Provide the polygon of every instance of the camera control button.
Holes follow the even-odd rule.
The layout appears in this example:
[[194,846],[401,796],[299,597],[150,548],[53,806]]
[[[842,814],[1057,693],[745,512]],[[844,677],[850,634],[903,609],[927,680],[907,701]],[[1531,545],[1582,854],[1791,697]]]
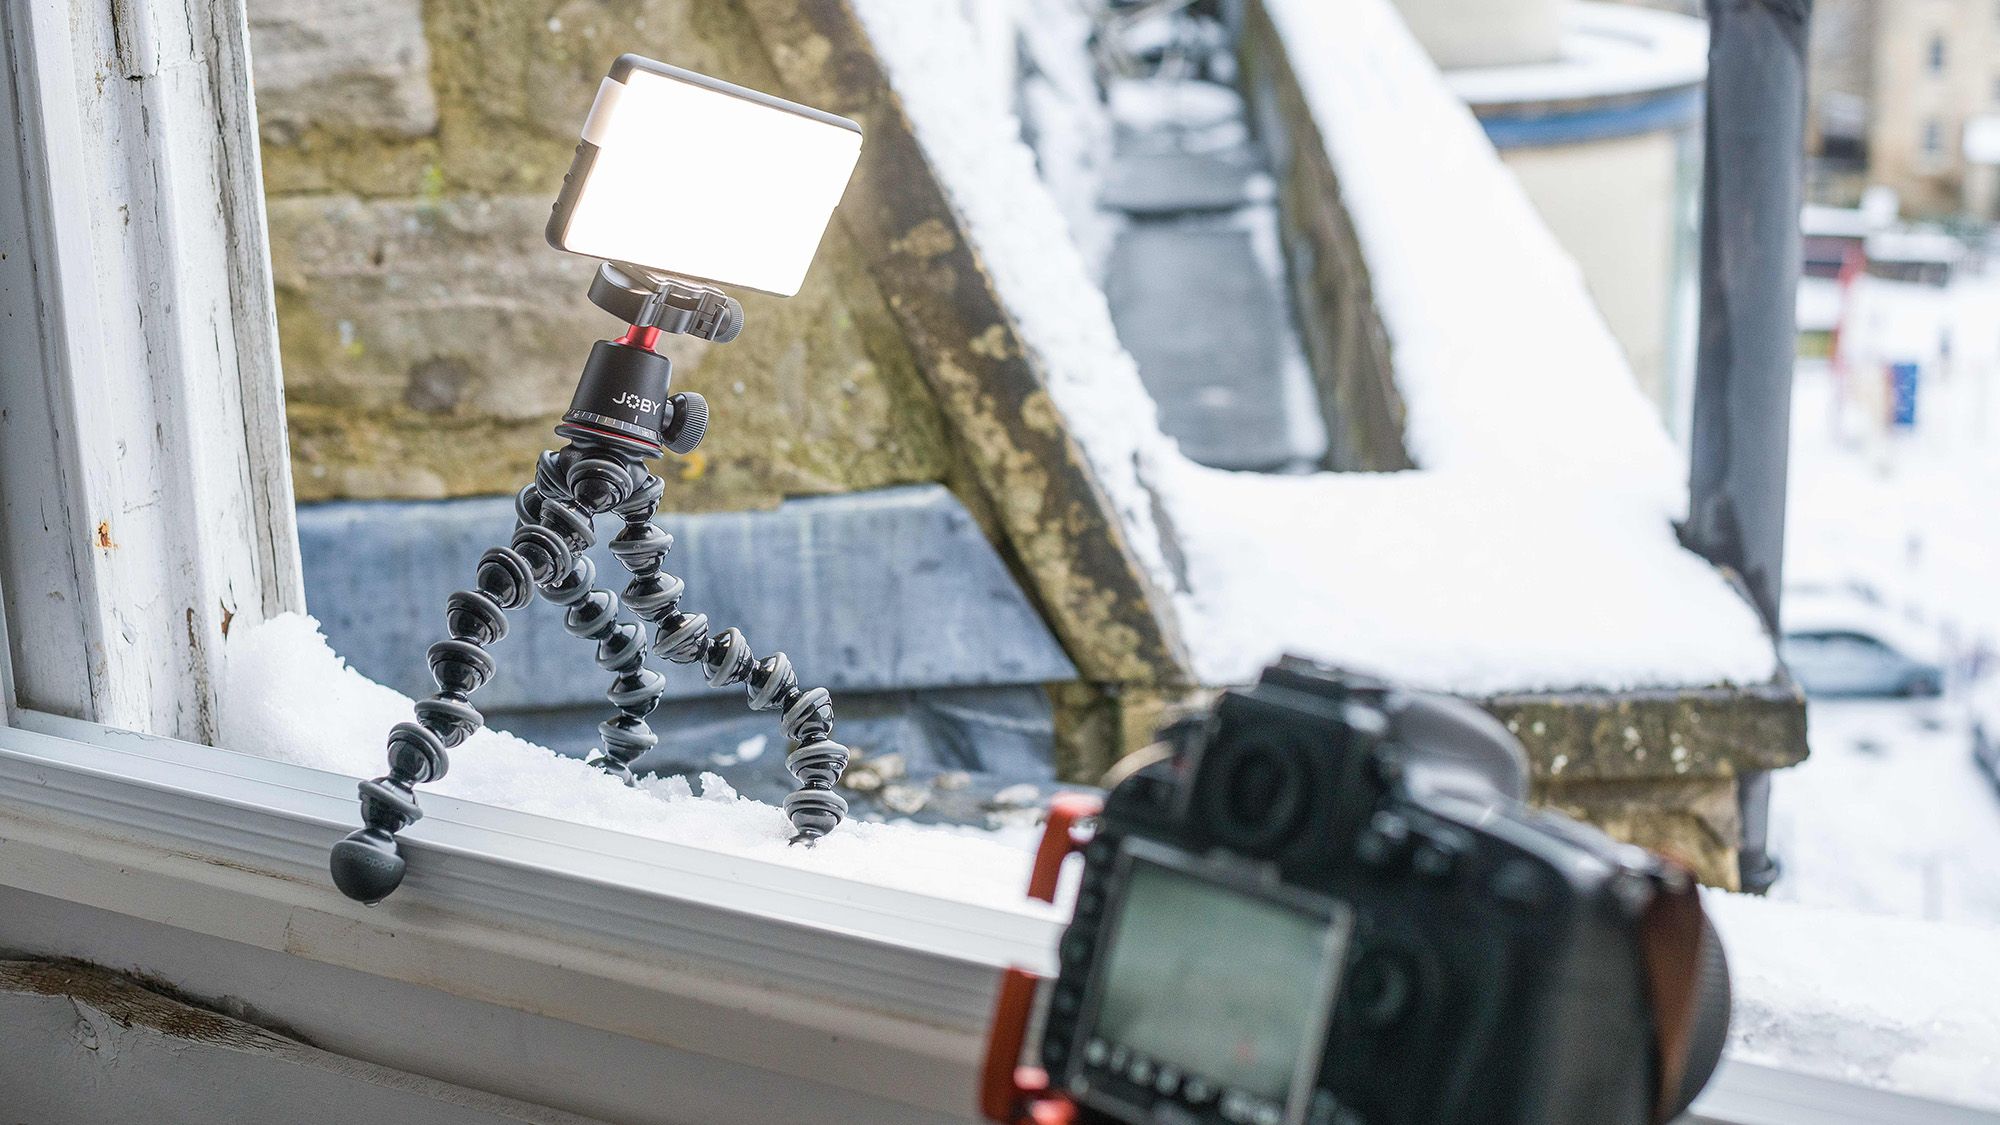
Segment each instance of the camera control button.
[[1088,1064],[1094,1066],[1103,1066],[1110,1054],[1110,1047],[1102,1038],[1090,1040],[1085,1049],[1085,1059]]
[[1131,1053],[1128,1047],[1120,1045],[1112,1048],[1106,1064],[1107,1068],[1114,1071],[1122,1072],[1131,1058]]
[[1361,862],[1373,867],[1385,867],[1396,860],[1405,848],[1410,834],[1408,822],[1401,816],[1393,812],[1383,811],[1375,814],[1367,827],[1356,842],[1356,853]]
[[1072,925],[1060,944],[1060,957],[1063,964],[1067,966],[1079,967],[1090,959],[1092,940],[1095,935],[1088,928]]
[[1181,1098],[1192,1105],[1203,1105],[1214,1097],[1215,1092],[1212,1086],[1199,1076],[1190,1076],[1181,1088]]
[[1455,841],[1442,836],[1424,838],[1417,846],[1412,857],[1412,867],[1418,874],[1431,879],[1442,879],[1448,877],[1456,866],[1462,847]]
[[1154,1076],[1154,1067],[1151,1061],[1143,1056],[1138,1056],[1132,1061],[1128,1073],[1132,1081],[1141,1086],[1149,1086]]
[[1255,1106],[1251,1116],[1255,1125],[1281,1125],[1282,1119],[1282,1110],[1278,1105],[1268,1102],[1264,1102]]
[[1181,1081],[1181,1075],[1176,1069],[1170,1066],[1162,1066],[1157,1069],[1152,1087],[1161,1095],[1172,1096],[1178,1091]]

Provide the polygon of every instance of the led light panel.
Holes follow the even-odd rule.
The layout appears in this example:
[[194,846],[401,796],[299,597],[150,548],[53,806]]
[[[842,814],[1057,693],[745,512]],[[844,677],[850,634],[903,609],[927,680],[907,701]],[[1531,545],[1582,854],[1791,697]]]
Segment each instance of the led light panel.
[[795,295],[858,159],[862,136],[852,121],[629,54],[620,57],[602,84],[546,235],[554,247],[579,254],[640,265],[682,276],[785,296]]

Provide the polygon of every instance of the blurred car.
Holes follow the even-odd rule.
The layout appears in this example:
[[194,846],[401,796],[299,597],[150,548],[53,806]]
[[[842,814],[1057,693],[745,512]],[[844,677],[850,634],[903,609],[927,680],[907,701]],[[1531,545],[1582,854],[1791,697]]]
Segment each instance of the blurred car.
[[1877,637],[1853,630],[1788,633],[1782,640],[1779,653],[1804,691],[1811,696],[1858,696],[1903,697],[1936,696],[1942,693],[1943,675],[1941,668],[1909,657]]
[[1923,697],[1943,694],[1944,668],[1924,630],[1895,617],[1879,605],[1861,598],[1813,596],[1788,598],[1784,606],[1784,634],[1779,645],[1780,656],[1807,695],[1823,697]]
[[1974,761],[1988,774],[1996,786],[2000,786],[2000,674],[1978,683],[1970,695],[1968,724]]

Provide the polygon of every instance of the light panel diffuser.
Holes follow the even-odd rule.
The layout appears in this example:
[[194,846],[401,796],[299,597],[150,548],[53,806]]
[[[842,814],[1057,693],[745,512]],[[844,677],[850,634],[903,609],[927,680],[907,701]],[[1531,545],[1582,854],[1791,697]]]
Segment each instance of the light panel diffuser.
[[547,233],[550,243],[559,249],[782,296],[795,295],[858,159],[862,136],[855,122],[642,58],[625,54],[603,82]]

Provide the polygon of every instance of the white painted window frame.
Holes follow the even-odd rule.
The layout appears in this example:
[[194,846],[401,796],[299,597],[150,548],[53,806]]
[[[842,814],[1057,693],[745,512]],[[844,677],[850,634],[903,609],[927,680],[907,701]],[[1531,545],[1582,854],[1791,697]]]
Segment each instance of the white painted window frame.
[[229,626],[304,607],[284,427],[275,320],[243,8],[230,0],[0,0],[8,83],[0,95],[7,136],[0,150],[0,369],[0,561],[11,654],[10,707],[27,706],[210,743],[215,738],[221,643]]
[[[0,0],[7,78],[0,91],[0,641],[7,725],[0,728],[0,885],[655,1042],[697,1047],[702,1056],[849,1091],[872,1117],[968,1117],[998,969],[1012,964],[1048,973],[1059,924],[428,794],[425,818],[403,834],[410,874],[400,894],[372,910],[338,896],[325,876],[325,853],[355,817],[354,779],[215,748],[225,632],[303,605],[244,12],[241,0]],[[1708,1121],[1761,1125],[1809,1121],[1992,1122],[1992,1116],[1732,1062],[1696,1107]],[[722,1101],[760,1096],[748,1086],[708,1092]]]

